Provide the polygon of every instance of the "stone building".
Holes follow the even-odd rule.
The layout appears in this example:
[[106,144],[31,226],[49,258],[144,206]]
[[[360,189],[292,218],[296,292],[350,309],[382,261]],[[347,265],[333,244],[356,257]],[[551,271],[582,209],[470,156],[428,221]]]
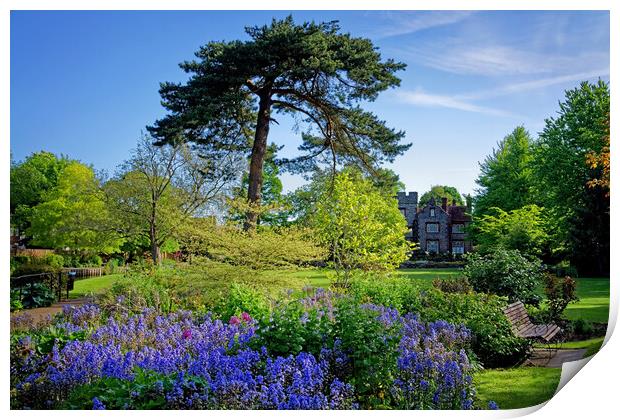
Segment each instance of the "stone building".
[[446,197],[442,199],[441,205],[437,205],[433,199],[421,206],[418,205],[418,192],[399,192],[397,196],[399,208],[406,220],[410,230],[406,238],[419,244],[419,251],[440,254],[463,254],[471,251],[471,243],[467,238],[465,231],[466,226],[471,222],[471,205],[468,201],[468,206],[457,206],[454,202],[449,206]]

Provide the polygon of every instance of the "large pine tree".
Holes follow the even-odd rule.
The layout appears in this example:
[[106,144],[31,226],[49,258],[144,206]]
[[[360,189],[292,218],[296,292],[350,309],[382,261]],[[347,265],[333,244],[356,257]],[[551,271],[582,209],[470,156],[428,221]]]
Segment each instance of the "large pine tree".
[[[362,109],[359,102],[375,100],[380,92],[399,85],[400,80],[394,74],[406,66],[390,59],[384,60],[370,40],[341,33],[337,22],[295,24],[291,16],[283,20],[273,20],[270,25],[245,28],[250,40],[225,42],[209,42],[196,53],[198,60],[184,62],[179,66],[192,76],[185,84],[163,83],[160,89],[163,106],[170,112],[148,129],[162,144],[183,141],[200,143],[215,153],[226,153],[230,151],[248,151],[250,156],[248,200],[251,205],[260,205],[263,176],[263,166],[267,151],[269,129],[275,114],[293,114],[302,125],[301,156],[285,162],[292,170],[303,171],[312,169],[321,164],[329,164],[333,167],[344,164],[354,164],[368,171],[375,170],[383,161],[391,161],[411,146],[401,143],[404,133],[387,127],[377,116]],[[255,228],[258,213],[250,209],[246,217],[245,229]]]

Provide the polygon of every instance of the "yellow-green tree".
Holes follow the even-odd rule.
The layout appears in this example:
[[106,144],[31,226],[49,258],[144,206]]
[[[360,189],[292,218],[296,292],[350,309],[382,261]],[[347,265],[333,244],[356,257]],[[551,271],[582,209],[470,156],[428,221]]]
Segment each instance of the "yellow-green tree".
[[335,268],[339,281],[347,284],[353,270],[388,270],[396,268],[407,259],[410,246],[405,239],[407,229],[406,222],[399,210],[396,199],[380,191],[370,181],[351,171],[345,171],[336,176],[332,184],[327,186],[316,207],[313,223],[320,240],[331,251],[330,263]]
[[71,162],[58,173],[57,185],[43,196],[43,201],[32,209],[28,234],[33,236],[32,244],[57,249],[68,249],[79,251],[112,252],[117,250],[123,241],[114,230],[109,228],[111,224],[110,218],[98,180],[92,168],[78,162]]

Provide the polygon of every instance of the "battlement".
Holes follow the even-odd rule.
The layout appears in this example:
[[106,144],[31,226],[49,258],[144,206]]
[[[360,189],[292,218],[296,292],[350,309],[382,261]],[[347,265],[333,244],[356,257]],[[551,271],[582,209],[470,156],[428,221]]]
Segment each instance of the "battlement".
[[418,201],[418,193],[416,192],[397,192],[397,197],[399,204],[412,204],[417,205]]

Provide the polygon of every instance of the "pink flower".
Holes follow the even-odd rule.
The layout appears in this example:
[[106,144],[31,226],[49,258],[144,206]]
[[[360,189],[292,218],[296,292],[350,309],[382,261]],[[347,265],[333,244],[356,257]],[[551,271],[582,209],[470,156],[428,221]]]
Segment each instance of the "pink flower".
[[238,317],[234,316],[232,316],[229,321],[229,324],[232,325],[236,325],[240,323],[240,321]]
[[188,329],[183,331],[182,336],[183,339],[190,339],[192,336],[191,330]]
[[241,315],[243,321],[248,322],[250,322],[252,319],[250,315],[246,312],[243,312]]

